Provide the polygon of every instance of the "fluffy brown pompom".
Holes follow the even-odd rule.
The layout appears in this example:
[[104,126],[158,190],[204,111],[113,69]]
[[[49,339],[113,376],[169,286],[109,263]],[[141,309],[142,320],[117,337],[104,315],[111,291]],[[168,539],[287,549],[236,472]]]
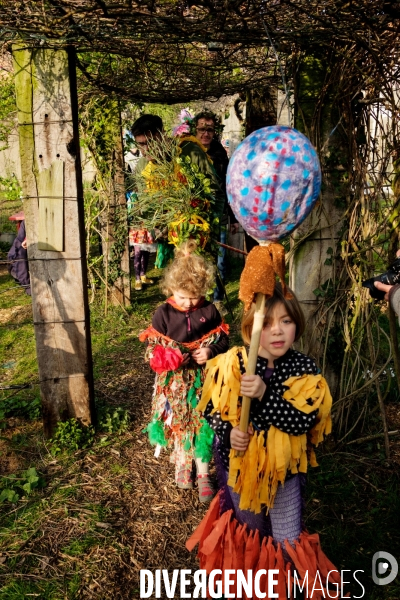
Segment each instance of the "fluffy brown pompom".
[[252,249],[247,257],[244,269],[241,276],[240,281],[239,299],[243,301],[245,311],[249,310],[254,300],[257,293],[263,293],[268,298],[273,295],[275,286],[275,275],[279,276],[281,280],[283,293],[286,298],[290,298],[292,295],[287,292],[285,282],[285,251],[283,245],[276,243],[272,243],[267,246],[256,246]]

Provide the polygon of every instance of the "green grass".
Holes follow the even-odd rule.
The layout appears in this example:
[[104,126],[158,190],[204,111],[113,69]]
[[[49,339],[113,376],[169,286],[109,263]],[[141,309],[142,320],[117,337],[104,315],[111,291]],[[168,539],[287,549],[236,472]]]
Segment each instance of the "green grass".
[[[400,515],[399,476],[398,469],[389,468],[384,458],[377,458],[375,448],[373,452],[333,452],[319,457],[320,466],[309,471],[307,486],[308,503],[306,514],[306,526],[312,532],[316,531],[320,533],[324,551],[333,561],[338,569],[363,570],[359,577],[366,590],[366,598],[375,600],[379,598],[396,599],[400,597],[400,584],[395,581],[391,586],[379,587],[373,584],[371,576],[372,557],[374,553],[384,550],[399,558],[400,546]],[[352,593],[360,596],[360,589],[356,584]]]
[[[3,270],[0,276],[0,334],[0,386],[21,385],[36,382],[38,378],[38,371],[36,357],[36,350],[32,317],[30,309],[31,299],[19,286],[15,288],[16,284],[12,278]],[[26,389],[17,391],[0,392],[0,398],[4,400],[9,398],[8,405],[13,403],[17,406],[24,402],[35,403],[38,389]],[[0,431],[1,429],[1,415],[0,417]],[[0,403],[0,413],[2,408]]]
[[[79,587],[78,581],[73,585],[70,581],[65,591],[59,584],[53,581],[49,582],[44,581],[39,583],[27,581],[12,581],[0,589],[0,600],[24,600],[30,597],[34,598],[35,597],[40,598],[40,600],[61,600],[65,598],[72,599],[76,597],[75,594]],[[71,591],[73,595],[66,595],[67,590]]]
[[99,545],[99,540],[95,538],[92,534],[89,533],[82,536],[82,538],[75,539],[67,546],[62,548],[62,552],[68,555],[73,556],[80,556],[86,552],[92,547]]

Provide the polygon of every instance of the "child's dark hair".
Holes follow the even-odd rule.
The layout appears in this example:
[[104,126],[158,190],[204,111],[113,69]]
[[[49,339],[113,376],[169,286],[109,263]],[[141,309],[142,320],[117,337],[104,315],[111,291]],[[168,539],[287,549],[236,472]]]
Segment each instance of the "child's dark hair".
[[[264,327],[267,325],[276,305],[280,303],[284,305],[288,315],[296,325],[296,334],[295,341],[299,339],[303,333],[305,328],[305,320],[303,312],[298,300],[292,290],[287,287],[287,292],[293,296],[289,299],[284,297],[281,284],[276,282],[273,296],[266,300]],[[250,344],[251,335],[255,310],[255,303],[253,303],[252,307],[243,315],[241,327],[242,337],[245,344]]]
[[133,136],[146,135],[155,135],[158,133],[162,133],[163,129],[163,123],[161,117],[151,114],[144,114],[136,120],[133,124],[131,128],[131,132]]
[[213,288],[215,281],[215,276],[216,270],[213,264],[208,261],[202,256],[195,253],[197,249],[196,241],[192,240],[188,240],[175,249],[175,258],[171,264],[165,269],[161,282],[161,289],[167,295],[179,290],[185,291],[193,295],[193,297],[202,297]]

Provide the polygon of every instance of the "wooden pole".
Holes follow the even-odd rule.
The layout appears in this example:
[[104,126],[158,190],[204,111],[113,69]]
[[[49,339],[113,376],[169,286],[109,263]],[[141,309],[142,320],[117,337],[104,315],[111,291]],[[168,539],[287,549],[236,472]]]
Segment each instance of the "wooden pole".
[[13,46],[13,52],[20,146],[21,169],[28,247],[28,256],[31,280],[33,312],[45,435],[51,436],[58,421],[73,417],[85,424],[91,423],[94,415],[93,377],[85,250],[83,192],[77,117],[76,75],[73,50],[57,50],[41,48],[29,48],[21,43]]
[[121,236],[121,228],[124,232],[124,248],[121,254],[120,265],[121,274],[113,284],[113,293],[110,300],[115,304],[125,306],[130,306],[131,300],[130,269],[129,243],[128,238],[127,209],[127,205],[125,193],[125,169],[123,145],[121,117],[120,111],[118,105],[118,118],[116,130],[116,140],[114,152],[114,162],[115,166],[114,177],[114,193],[116,208],[119,212],[117,221],[123,221],[123,223],[118,222],[118,235]]
[[[250,344],[246,371],[246,375],[255,375],[258,354],[260,343],[260,339],[263,327],[265,316],[265,295],[259,292],[256,296],[256,305]],[[251,398],[243,396],[242,399],[241,415],[239,427],[242,432],[247,432],[249,420],[251,402]]]
[[103,244],[103,264],[107,282],[106,293],[109,287],[112,291],[107,300],[111,305],[130,306],[131,291],[130,282],[130,265],[128,235],[127,205],[125,193],[125,174],[121,118],[118,101],[114,98],[109,98],[105,104],[107,118],[104,124],[104,133],[109,141],[101,153],[103,159],[102,163],[106,165],[101,173],[104,189],[107,193],[108,202],[107,211],[103,213],[101,220],[101,229]]

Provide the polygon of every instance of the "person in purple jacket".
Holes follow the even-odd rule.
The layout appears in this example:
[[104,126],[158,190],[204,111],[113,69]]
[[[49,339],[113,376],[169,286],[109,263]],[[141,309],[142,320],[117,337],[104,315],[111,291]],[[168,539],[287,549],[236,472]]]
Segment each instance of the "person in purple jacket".
[[151,421],[147,428],[150,442],[156,446],[156,457],[163,446],[173,448],[171,462],[175,462],[175,478],[177,486],[182,489],[193,488],[192,467],[195,458],[200,502],[210,501],[214,494],[208,475],[208,464],[212,454],[213,432],[206,421],[195,410],[201,394],[204,379],[203,368],[208,359],[228,350],[228,327],[223,321],[215,305],[205,299],[206,294],[212,290],[215,280],[215,267],[196,252],[197,246],[195,240],[189,240],[175,250],[175,259],[164,272],[161,290],[170,297],[154,312],[151,326],[138,337],[147,342],[146,357],[156,374]]
[[31,295],[30,278],[27,253],[25,222],[26,221],[22,220],[19,227],[17,235],[12,245],[7,257],[9,262],[8,269],[10,274],[20,285],[24,287],[26,294]]

